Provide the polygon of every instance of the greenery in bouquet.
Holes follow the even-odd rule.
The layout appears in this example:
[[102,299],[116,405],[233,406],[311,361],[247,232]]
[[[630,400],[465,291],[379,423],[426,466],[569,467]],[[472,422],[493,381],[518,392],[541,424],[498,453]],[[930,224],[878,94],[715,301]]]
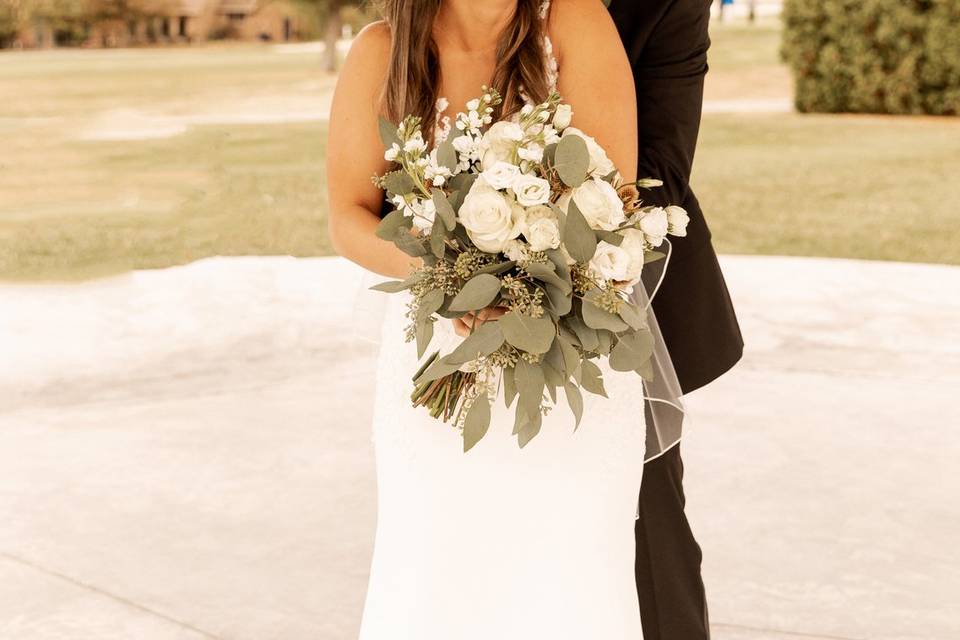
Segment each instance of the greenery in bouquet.
[[[564,396],[572,412],[575,429],[584,411],[583,391],[606,396],[598,358],[608,358],[610,369],[651,378],[654,340],[646,321],[647,313],[631,294],[639,284],[644,265],[666,255],[658,249],[668,242],[666,235],[684,235],[688,217],[681,207],[643,206],[638,190],[661,185],[652,178],[626,184],[599,143],[571,125],[572,111],[555,93],[540,105],[527,105],[514,117],[493,122],[500,96],[486,87],[482,96],[469,102],[448,132],[439,130],[432,145],[426,142],[419,117],[406,117],[398,126],[381,119],[380,132],[394,170],[375,179],[396,208],[383,219],[376,234],[424,263],[405,280],[382,283],[374,289],[390,293],[409,292],[407,340],[415,342],[422,365],[413,378],[412,403],[462,430],[466,452],[488,432],[492,405],[502,388],[507,408],[516,403],[514,433],[522,447],[539,433],[544,415]],[[456,318],[491,307],[500,307],[506,312],[495,320],[474,324],[470,335],[449,353],[427,354],[438,318]]]

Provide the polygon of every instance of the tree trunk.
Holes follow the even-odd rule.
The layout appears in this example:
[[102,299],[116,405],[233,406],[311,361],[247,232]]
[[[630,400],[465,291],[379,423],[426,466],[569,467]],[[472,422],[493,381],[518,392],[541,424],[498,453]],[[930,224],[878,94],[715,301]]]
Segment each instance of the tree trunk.
[[342,32],[342,21],[340,11],[343,4],[342,0],[330,0],[325,33],[325,44],[323,66],[326,71],[332,72],[336,72],[338,67],[337,44]]

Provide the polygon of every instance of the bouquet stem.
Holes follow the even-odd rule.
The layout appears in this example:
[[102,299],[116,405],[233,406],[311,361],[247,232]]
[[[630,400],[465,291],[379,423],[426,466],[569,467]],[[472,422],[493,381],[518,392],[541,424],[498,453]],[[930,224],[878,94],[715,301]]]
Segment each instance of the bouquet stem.
[[462,403],[464,391],[475,378],[477,374],[457,371],[440,379],[421,383],[416,385],[411,395],[411,399],[414,407],[422,406],[426,407],[433,418],[448,422],[454,417]]

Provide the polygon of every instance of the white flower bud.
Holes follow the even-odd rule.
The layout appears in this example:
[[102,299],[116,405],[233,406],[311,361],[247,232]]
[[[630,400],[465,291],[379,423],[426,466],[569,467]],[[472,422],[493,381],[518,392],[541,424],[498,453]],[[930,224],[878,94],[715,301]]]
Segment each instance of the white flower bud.
[[567,128],[571,124],[573,112],[571,106],[566,104],[560,104],[557,107],[552,120],[553,125],[557,131],[561,131]]
[[679,206],[671,205],[666,208],[666,212],[668,223],[668,230],[670,234],[679,237],[683,237],[687,235],[687,226],[689,222],[689,216],[685,209]]

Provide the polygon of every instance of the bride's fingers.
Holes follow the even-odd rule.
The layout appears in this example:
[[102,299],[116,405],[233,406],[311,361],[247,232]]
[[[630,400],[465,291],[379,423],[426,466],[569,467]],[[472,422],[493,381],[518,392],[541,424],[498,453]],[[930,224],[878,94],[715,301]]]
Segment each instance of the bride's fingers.
[[505,314],[509,310],[503,307],[488,307],[475,312],[467,312],[458,319],[467,330],[473,330],[479,327],[485,322],[497,319]]
[[461,337],[466,337],[470,335],[471,330],[469,326],[464,322],[462,318],[457,318],[451,320],[456,334]]

